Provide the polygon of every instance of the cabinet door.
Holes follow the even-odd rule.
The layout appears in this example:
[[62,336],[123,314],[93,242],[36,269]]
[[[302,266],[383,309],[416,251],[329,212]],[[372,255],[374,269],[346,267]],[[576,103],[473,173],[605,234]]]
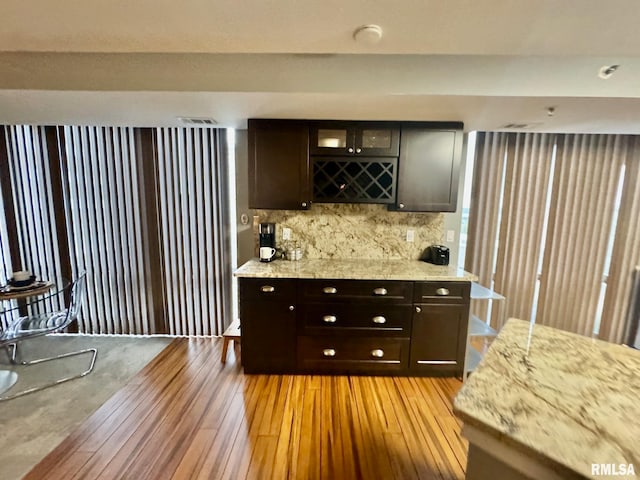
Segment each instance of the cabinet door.
[[413,319],[410,356],[410,370],[415,373],[444,374],[454,374],[461,375],[464,363],[465,346],[468,322],[468,305],[444,305],[422,304],[415,307]]
[[355,129],[355,154],[365,156],[386,156],[397,157],[399,153],[399,148],[400,132],[397,125],[372,122],[374,123],[358,123]]
[[258,120],[250,119],[248,123],[249,163],[249,208],[301,210],[309,208],[311,196],[309,158],[309,137],[307,125],[303,122],[282,120]]
[[354,130],[352,126],[349,122],[316,122],[311,124],[310,129],[310,151],[311,155],[339,156],[350,156],[354,154],[355,150],[355,141]]
[[401,133],[397,203],[389,209],[404,211],[423,211],[454,212],[456,208],[458,188],[459,171],[462,149],[462,130],[430,130],[422,128],[403,127]]
[[295,371],[296,353],[296,314],[295,309],[291,310],[292,304],[280,301],[241,301],[241,316],[242,362],[245,373],[286,373]]

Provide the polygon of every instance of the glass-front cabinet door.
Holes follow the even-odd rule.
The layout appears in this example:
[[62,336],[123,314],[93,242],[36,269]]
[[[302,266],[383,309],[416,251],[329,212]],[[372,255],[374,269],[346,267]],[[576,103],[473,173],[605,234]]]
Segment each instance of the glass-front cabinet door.
[[318,122],[310,128],[310,151],[311,155],[335,156],[398,156],[399,150],[399,129],[392,125],[381,122]]
[[337,155],[353,155],[355,151],[355,141],[353,128],[350,128],[348,124],[337,122],[321,122],[313,125],[310,129],[310,153],[313,155],[326,155],[330,156]]
[[370,156],[398,156],[399,152],[399,142],[400,134],[399,129],[387,124],[374,123],[360,124],[355,131],[355,153]]

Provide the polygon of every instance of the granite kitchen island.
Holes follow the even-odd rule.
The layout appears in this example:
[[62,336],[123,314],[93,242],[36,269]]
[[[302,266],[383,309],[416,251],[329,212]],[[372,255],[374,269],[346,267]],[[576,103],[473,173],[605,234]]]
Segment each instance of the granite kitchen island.
[[640,453],[637,448],[640,443],[640,352],[625,347],[514,319],[510,319],[503,328],[478,368],[468,379],[454,400],[454,410],[464,423],[463,433],[469,440],[467,479],[521,479],[598,478],[602,472],[622,474],[640,470]]

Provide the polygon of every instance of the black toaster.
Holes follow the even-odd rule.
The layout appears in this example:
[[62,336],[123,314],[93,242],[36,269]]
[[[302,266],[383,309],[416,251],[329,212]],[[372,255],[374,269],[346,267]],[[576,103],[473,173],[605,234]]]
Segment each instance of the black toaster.
[[437,265],[449,265],[449,248],[445,246],[441,245],[433,245],[426,248],[422,255],[421,260]]

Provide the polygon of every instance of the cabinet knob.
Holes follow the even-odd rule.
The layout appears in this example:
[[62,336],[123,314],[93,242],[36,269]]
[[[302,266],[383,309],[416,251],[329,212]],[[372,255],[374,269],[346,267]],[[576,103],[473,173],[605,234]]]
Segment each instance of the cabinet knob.
[[335,294],[337,293],[337,289],[334,287],[324,287],[322,291],[326,294]]
[[436,295],[441,296],[445,296],[449,295],[450,291],[446,288],[438,288],[436,291]]
[[307,202],[303,202],[302,201],[301,206],[306,208],[307,206]]
[[371,351],[371,356],[377,358],[382,358],[384,355],[384,351],[381,349],[375,349]]
[[401,209],[404,209],[405,208],[405,204],[403,203],[399,203],[398,207]]
[[337,321],[337,317],[334,315],[327,315],[323,316],[323,321],[326,323],[334,323]]
[[386,318],[383,316],[376,316],[372,318],[373,323],[379,324],[383,324],[386,323]]
[[295,310],[295,306],[293,305],[291,305],[288,307],[290,311],[294,311]]
[[354,151],[355,150],[351,147],[349,147],[348,150],[349,153],[353,153]]
[[377,288],[373,290],[374,295],[381,296],[387,295],[388,293],[387,289],[385,288]]
[[263,285],[265,286],[261,286],[260,290],[264,293],[272,293],[275,291],[275,287],[268,285]]
[[418,314],[419,313],[422,311],[421,307],[417,306],[416,305],[415,310]]
[[361,148],[357,148],[356,151],[356,153],[361,153],[362,149]]
[[323,353],[323,356],[328,357],[333,357],[336,355],[336,351],[333,349],[324,349],[322,353]]

